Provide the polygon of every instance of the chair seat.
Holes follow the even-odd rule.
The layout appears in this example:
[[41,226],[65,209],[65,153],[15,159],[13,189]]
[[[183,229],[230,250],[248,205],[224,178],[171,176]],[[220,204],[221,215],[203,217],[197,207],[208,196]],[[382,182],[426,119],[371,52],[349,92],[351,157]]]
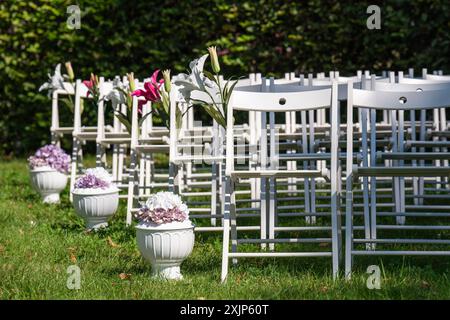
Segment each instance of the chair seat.
[[97,136],[97,132],[77,132],[79,133],[74,133],[73,136],[81,140],[97,141],[96,140]]
[[177,156],[175,157],[177,158],[173,159],[173,163],[180,164],[184,162],[205,162],[210,161],[208,162],[219,161],[223,161],[226,157],[222,155],[216,156],[204,155],[201,155],[197,156]]
[[51,131],[56,133],[71,134],[73,131],[73,127],[59,127],[57,128],[51,129]]
[[261,177],[272,178],[295,177],[328,177],[328,170],[287,170],[283,171],[275,170],[260,170],[256,171],[246,170],[240,170],[238,171],[231,171],[230,175],[232,179],[245,178],[257,178]]
[[117,138],[115,139],[122,138],[130,138],[130,134],[127,132],[106,132],[105,135],[106,138]]
[[138,139],[139,144],[143,144],[158,143],[164,143],[164,142],[169,140],[170,139],[166,136],[160,136],[156,137],[150,137],[142,138]]
[[427,148],[434,147],[450,147],[450,141],[417,141],[407,140],[405,144],[406,147],[423,147]]
[[433,160],[450,159],[450,152],[433,152],[435,153],[427,152],[413,152],[415,153],[407,152],[391,152],[387,153],[381,152],[377,152],[377,158],[383,159],[383,160],[387,159],[406,160]]
[[169,151],[169,145],[165,144],[163,145],[150,144],[148,145],[136,145],[135,148],[138,152],[157,152],[168,153]]
[[376,167],[362,168],[355,166],[353,168],[353,172],[355,176],[369,176],[384,177],[409,176],[426,177],[424,176],[434,177],[450,175],[450,167],[415,167],[411,166],[395,167]]
[[131,138],[104,138],[97,142],[99,142],[103,144],[130,144],[131,140]]

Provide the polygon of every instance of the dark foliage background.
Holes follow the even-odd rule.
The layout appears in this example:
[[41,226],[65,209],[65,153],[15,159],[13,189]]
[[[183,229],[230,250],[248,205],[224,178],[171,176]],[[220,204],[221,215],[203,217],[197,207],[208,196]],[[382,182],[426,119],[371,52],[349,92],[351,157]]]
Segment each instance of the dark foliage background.
[[[2,0],[0,7],[0,155],[25,155],[49,140],[50,102],[45,93],[38,93],[39,85],[47,80],[47,75],[58,62],[72,61],[77,78],[86,79],[91,71],[107,77],[134,71],[139,78],[148,76],[155,68],[171,68],[175,72],[184,71],[191,59],[204,52],[207,45],[216,44],[221,49],[224,74],[244,75],[254,71],[280,76],[288,71],[311,72],[338,70],[343,74],[352,74],[356,69],[385,70],[405,70],[413,65],[418,73],[422,67],[450,71],[450,4],[449,0],[352,1],[330,0],[252,0],[244,1],[208,0],[184,1],[171,0],[145,1],[115,0],[90,1],[84,0],[38,0],[30,1]],[[71,30],[66,27],[66,7],[77,3],[82,11],[81,30]],[[367,7],[371,4],[378,4],[381,8],[382,30],[370,30],[366,29]]]

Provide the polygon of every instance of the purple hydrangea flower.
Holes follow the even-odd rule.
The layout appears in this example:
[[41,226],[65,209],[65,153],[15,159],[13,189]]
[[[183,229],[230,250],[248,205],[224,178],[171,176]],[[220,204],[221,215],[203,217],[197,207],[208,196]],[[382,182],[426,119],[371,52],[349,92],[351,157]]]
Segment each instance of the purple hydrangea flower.
[[99,178],[92,174],[85,174],[76,180],[75,184],[75,188],[79,188],[83,189],[88,188],[100,188],[105,189],[103,188],[107,188],[111,185],[109,183]]
[[39,167],[48,166],[62,173],[68,173],[69,169],[70,161],[69,155],[65,153],[63,149],[55,145],[45,145],[36,151],[35,155],[28,158],[29,166],[33,169]]
[[82,189],[92,188],[97,189],[99,188],[104,189],[108,188],[114,185],[113,183],[112,176],[103,168],[99,167],[97,168],[92,168],[86,169],[85,174],[78,178],[75,182],[75,188]]

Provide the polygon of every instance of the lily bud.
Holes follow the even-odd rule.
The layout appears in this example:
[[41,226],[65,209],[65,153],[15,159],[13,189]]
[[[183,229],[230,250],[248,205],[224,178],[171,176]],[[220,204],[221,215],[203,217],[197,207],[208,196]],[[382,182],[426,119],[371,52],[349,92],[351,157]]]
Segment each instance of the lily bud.
[[220,71],[220,66],[217,53],[216,46],[210,46],[212,47],[208,47],[208,49],[210,56],[211,63],[212,69],[214,73],[219,73]]
[[70,61],[68,62],[66,62],[65,65],[68,75],[69,78],[72,82],[75,78],[72,66]]
[[94,88],[98,86],[98,77],[92,73],[91,74],[91,75],[90,79],[92,84]]
[[164,86],[167,93],[169,93],[171,89],[171,83],[170,70],[168,69],[162,72],[164,80]]
[[136,90],[135,85],[134,74],[132,71],[131,73],[127,73],[127,76],[129,84],[130,92],[134,92]]

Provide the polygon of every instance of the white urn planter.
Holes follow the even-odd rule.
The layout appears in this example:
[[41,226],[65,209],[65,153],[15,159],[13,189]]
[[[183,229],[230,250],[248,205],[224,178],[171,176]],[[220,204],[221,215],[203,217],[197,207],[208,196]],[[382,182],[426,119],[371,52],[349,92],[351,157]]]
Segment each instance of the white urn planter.
[[100,189],[89,188],[87,189],[76,189],[72,191],[73,199],[73,203],[76,213],[84,219],[86,224],[86,228],[90,230],[95,230],[108,226],[108,219],[116,213],[119,201],[119,190],[116,188]]
[[60,203],[60,192],[65,189],[68,179],[66,175],[48,166],[44,166],[42,167],[38,167],[30,170],[31,183],[34,189],[39,192],[42,197],[44,203]]
[[154,277],[159,277],[172,280],[179,280],[183,278],[179,268],[181,264],[192,252],[194,245],[194,225],[188,220],[181,222],[173,222],[156,225],[143,222],[139,223],[136,227],[137,245],[144,259],[150,262],[152,266],[152,273]]

